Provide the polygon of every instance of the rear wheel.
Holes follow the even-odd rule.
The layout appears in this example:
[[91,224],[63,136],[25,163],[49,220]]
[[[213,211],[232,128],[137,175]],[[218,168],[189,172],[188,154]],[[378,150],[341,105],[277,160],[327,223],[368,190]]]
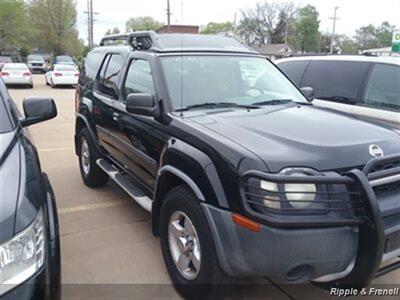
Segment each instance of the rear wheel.
[[83,180],[86,185],[90,187],[98,187],[106,184],[108,180],[108,175],[95,163],[100,156],[92,140],[87,128],[83,128],[79,133],[78,139],[79,143],[78,148],[80,172]]
[[223,272],[219,264],[211,232],[206,218],[200,205],[199,201],[190,188],[184,185],[172,189],[166,196],[163,202],[160,214],[160,238],[164,259],[168,272],[177,291],[187,298],[217,298],[223,296],[226,291],[227,284],[231,282],[231,278]]

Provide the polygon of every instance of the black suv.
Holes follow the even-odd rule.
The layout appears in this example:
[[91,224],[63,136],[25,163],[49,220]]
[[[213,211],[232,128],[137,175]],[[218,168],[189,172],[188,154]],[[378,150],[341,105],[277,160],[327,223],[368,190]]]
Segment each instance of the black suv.
[[[282,282],[317,282],[322,285],[341,284],[366,285],[374,278],[399,267],[397,260],[385,268],[380,265],[400,255],[400,138],[397,132],[326,109],[314,107],[298,89],[270,62],[232,37],[138,32],[103,38],[102,45],[89,53],[82,67],[76,98],[77,106],[75,143],[83,181],[90,187],[102,186],[110,178],[120,185],[131,197],[152,214],[153,234],[160,237],[165,263],[173,282],[183,294],[196,284],[217,284],[229,282],[229,277],[267,276]],[[105,44],[124,39],[129,46],[112,46]],[[213,288],[200,290],[207,294]]]
[[9,95],[2,80],[0,79],[0,221],[0,300],[24,299],[60,299],[60,281],[61,275],[58,219],[54,194],[46,174],[42,173],[36,149],[30,140],[26,127],[55,117],[57,113],[53,99],[33,97],[25,99],[23,103],[25,118],[21,116]]

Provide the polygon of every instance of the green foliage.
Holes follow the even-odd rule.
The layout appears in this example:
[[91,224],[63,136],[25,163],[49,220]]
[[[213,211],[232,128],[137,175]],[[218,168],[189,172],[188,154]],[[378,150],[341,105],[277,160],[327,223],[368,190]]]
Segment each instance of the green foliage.
[[146,17],[142,17],[130,18],[126,23],[126,30],[127,32],[134,31],[155,30],[156,30],[162,26],[163,26],[163,23],[161,23],[148,16],[144,16]]
[[392,39],[392,34],[396,26],[391,26],[389,22],[385,21],[380,26],[376,27],[374,25],[370,24],[367,26],[360,27],[358,30],[356,30],[355,40],[359,48],[363,50],[366,49],[385,47],[390,47]]
[[207,24],[207,26],[200,32],[203,34],[209,34],[228,33],[232,33],[235,31],[235,27],[233,23],[228,21],[228,22],[221,23],[217,23],[213,22]]
[[0,53],[3,52],[14,53],[20,49],[27,46],[29,41],[28,28],[28,23],[26,17],[26,8],[23,0],[0,0]]
[[76,17],[77,19],[76,3],[72,0],[31,0],[28,2],[29,8],[28,12],[33,28],[33,34],[37,43],[37,45],[49,51],[54,55],[65,54],[70,54],[75,56],[80,55],[82,48],[78,37],[78,33],[76,29]]
[[358,48],[358,47],[354,40],[348,37],[345,36],[341,39],[339,39],[339,44],[341,49],[341,53],[344,54],[357,54],[359,49]]
[[286,40],[286,35],[290,33],[290,28],[296,14],[297,10],[293,3],[287,2],[280,3],[276,2],[268,2],[266,1],[262,3],[257,3],[255,8],[244,11],[242,11],[242,18],[237,29],[238,33],[245,42],[250,45],[259,44],[259,45],[269,43],[282,43]]
[[294,33],[289,38],[289,43],[294,49],[298,49],[302,52],[318,52],[320,49],[320,43],[319,22],[318,18],[319,14],[315,7],[310,5],[308,5],[299,9],[299,15],[294,24]]
[[106,35],[119,34],[120,32],[119,28],[117,27],[112,28],[114,29],[108,29],[105,34]]

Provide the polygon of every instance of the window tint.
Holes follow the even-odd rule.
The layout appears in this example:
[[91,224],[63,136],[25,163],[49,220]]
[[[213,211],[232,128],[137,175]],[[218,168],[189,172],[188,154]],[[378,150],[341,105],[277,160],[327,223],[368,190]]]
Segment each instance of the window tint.
[[12,130],[12,126],[10,122],[9,116],[6,110],[6,108],[3,102],[2,96],[0,94],[0,134],[3,133],[8,132]]
[[119,77],[123,63],[123,59],[121,55],[117,54],[109,54],[103,64],[99,75],[98,82],[98,89],[103,93],[116,98],[118,95],[118,83]]
[[128,71],[124,87],[124,94],[125,98],[128,94],[135,93],[146,93],[154,95],[155,91],[153,79],[149,62],[142,60],[132,61]]
[[99,67],[101,63],[102,53],[98,52],[93,52],[89,53],[85,60],[84,65],[84,72],[86,76],[93,80],[94,80],[95,77],[97,73]]
[[365,73],[368,64],[363,62],[337,61],[312,61],[305,75],[301,85],[304,87],[309,86],[314,88],[316,98],[325,97],[331,97],[335,96],[351,98],[356,98],[357,94],[362,78]]
[[299,86],[302,78],[304,74],[306,68],[309,63],[310,62],[306,60],[304,61],[291,61],[285,62],[278,64],[278,66],[295,84]]
[[381,64],[375,64],[371,73],[363,98],[363,103],[380,108],[388,108],[398,110],[400,110],[400,67],[398,66]]

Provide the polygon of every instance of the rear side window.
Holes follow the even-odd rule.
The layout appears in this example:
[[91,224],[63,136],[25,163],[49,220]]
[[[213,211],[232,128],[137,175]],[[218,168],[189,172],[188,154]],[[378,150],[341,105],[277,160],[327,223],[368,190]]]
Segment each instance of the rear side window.
[[89,53],[85,60],[83,72],[85,76],[89,79],[94,80],[96,76],[98,70],[101,63],[103,54],[100,52],[93,52]]
[[312,61],[305,74],[301,84],[303,88],[307,86],[314,88],[316,98],[331,97],[343,97],[355,99],[357,95],[361,82],[368,66],[368,63],[361,62],[339,61]]
[[310,62],[306,60],[304,61],[289,61],[278,64],[278,66],[294,83],[298,86],[300,86],[301,80],[307,67],[309,63]]
[[118,98],[118,83],[122,67],[123,67],[123,57],[119,54],[109,54],[103,64],[99,74],[98,83],[98,87],[99,91],[111,97]]
[[375,64],[373,68],[365,90],[363,98],[363,102],[368,105],[379,108],[387,108],[396,110],[400,110],[400,66],[381,64]]
[[151,69],[149,62],[142,60],[132,61],[128,71],[124,87],[124,97],[132,93],[145,93],[153,95],[155,94],[154,84]]

